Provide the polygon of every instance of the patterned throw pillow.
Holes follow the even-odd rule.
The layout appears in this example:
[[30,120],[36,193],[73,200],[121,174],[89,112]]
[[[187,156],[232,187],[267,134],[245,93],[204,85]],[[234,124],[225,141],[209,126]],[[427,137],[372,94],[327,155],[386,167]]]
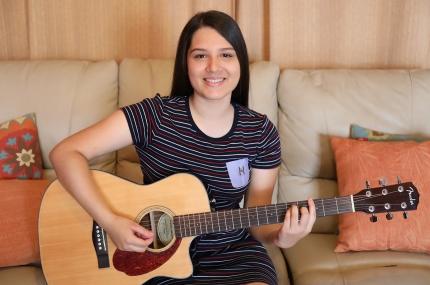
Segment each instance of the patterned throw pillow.
[[368,141],[403,141],[410,140],[419,142],[428,140],[430,139],[420,135],[400,134],[395,134],[384,132],[374,130],[363,127],[355,124],[351,124],[350,131],[350,138]]
[[420,143],[412,141],[394,142],[374,142],[332,137],[331,144],[335,155],[339,194],[344,197],[353,194],[365,188],[365,180],[369,181],[372,187],[378,187],[378,180],[382,178],[389,184],[396,184],[398,176],[403,182],[411,181],[416,187],[420,195],[417,210],[409,212],[409,219],[404,219],[401,212],[392,213],[395,217],[391,220],[387,220],[384,214],[376,214],[379,220],[374,223],[370,222],[368,214],[360,213],[339,215],[339,234],[335,252],[379,250],[391,250],[400,251],[423,252],[430,254],[430,221],[429,217],[430,209],[430,177],[428,173],[430,166],[430,141]]
[[41,179],[43,174],[42,167],[42,159],[36,123],[34,112],[0,124],[0,179],[12,179],[16,178],[21,179]]

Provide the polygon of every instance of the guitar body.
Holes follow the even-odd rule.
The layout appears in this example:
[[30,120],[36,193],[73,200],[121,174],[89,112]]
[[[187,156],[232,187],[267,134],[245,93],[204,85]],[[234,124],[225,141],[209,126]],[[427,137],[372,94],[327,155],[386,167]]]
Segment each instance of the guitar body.
[[[156,276],[165,276],[179,278],[186,278],[192,274],[192,265],[189,255],[189,247],[193,237],[177,238],[168,245],[166,250],[157,250],[141,254],[124,252],[125,258],[131,260],[136,257],[141,260],[145,261],[143,266],[148,266],[147,273],[127,274],[115,268],[113,257],[116,250],[115,244],[106,236],[106,243],[109,262],[109,267],[99,268],[97,256],[92,234],[94,228],[92,219],[75,200],[61,185],[57,179],[48,187],[42,202],[39,218],[39,240],[42,265],[48,284],[52,285],[83,284],[140,284]],[[204,186],[196,177],[188,174],[177,174],[156,183],[146,186],[136,184],[101,171],[91,171],[104,198],[115,212],[125,217],[135,220],[148,208],[153,209],[159,206],[174,215],[211,211]],[[160,264],[160,260],[165,260]]]

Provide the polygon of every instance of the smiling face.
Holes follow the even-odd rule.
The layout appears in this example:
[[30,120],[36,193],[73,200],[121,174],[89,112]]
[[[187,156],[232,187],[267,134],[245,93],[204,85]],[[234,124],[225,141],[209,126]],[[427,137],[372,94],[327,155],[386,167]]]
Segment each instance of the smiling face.
[[208,100],[218,100],[222,99],[230,101],[232,92],[238,84],[240,77],[240,65],[235,50],[228,41],[212,28],[206,27],[202,27],[195,32],[192,38],[190,47],[187,54],[188,75],[194,90],[194,96],[199,96]]

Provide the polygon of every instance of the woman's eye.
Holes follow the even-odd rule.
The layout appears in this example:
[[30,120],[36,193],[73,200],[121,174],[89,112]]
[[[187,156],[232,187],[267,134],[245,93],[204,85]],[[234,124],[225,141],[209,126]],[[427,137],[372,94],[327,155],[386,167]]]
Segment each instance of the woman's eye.
[[222,56],[224,58],[230,58],[234,57],[234,54],[230,53],[223,53]]
[[195,53],[194,58],[198,59],[202,59],[206,57],[206,55],[202,54],[196,54]]

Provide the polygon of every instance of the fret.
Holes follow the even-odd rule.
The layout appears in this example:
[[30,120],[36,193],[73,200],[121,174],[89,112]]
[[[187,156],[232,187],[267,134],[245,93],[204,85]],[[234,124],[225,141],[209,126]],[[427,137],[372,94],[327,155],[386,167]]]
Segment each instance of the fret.
[[173,217],[174,221],[174,225],[175,233],[177,236],[182,236],[182,229],[180,221],[180,216],[175,216]]
[[184,216],[183,219],[184,223],[185,235],[187,235],[186,219],[186,216]]
[[195,223],[194,219],[193,214],[190,214],[189,216],[190,230],[189,228],[190,234],[191,235],[196,235],[195,228]]
[[240,207],[238,210],[240,223],[240,227],[243,228],[242,220],[241,209]]
[[288,208],[288,204],[286,203],[280,205],[279,209],[281,212],[280,216],[278,213],[278,218],[279,218],[278,222],[281,223],[285,218],[286,212]]
[[211,220],[212,232],[215,232],[213,222],[213,213],[210,213]]
[[234,221],[233,216],[233,208],[231,211],[232,225],[232,229],[235,229]]
[[248,226],[250,227],[251,226],[251,222],[249,214],[249,208],[246,209],[248,220]]
[[285,213],[287,213],[288,209],[288,203],[286,203],[285,206]]
[[194,214],[192,214],[191,213],[190,218],[193,223],[192,227],[191,225],[191,230],[194,230],[194,232],[193,236],[197,235],[196,222],[195,217],[194,219]]
[[204,213],[204,217],[205,223],[206,233],[208,233],[207,221],[206,214],[207,213]]
[[257,220],[257,226],[259,226],[260,225],[259,220],[258,209],[259,208],[255,207],[256,216]]
[[266,216],[267,224],[269,224],[269,218],[267,210],[267,205],[265,205],[264,208],[265,208]]
[[221,231],[220,224],[219,216],[219,212],[216,212],[217,216],[218,224],[219,231]]
[[353,195],[350,195],[349,200],[350,198],[351,210],[353,212],[355,212],[355,206],[353,198]]
[[324,199],[320,199],[322,204],[323,214],[323,216],[326,216],[324,205]]
[[195,233],[193,234],[192,230],[196,228],[194,227],[193,227],[191,223],[194,222],[194,221],[192,217],[193,214],[189,214],[188,217],[189,223],[189,227],[190,235],[195,235]]
[[338,204],[336,197],[334,198],[336,205],[337,213],[339,213],[339,209]]
[[200,220],[201,215],[200,214],[196,215],[198,216],[199,221],[200,235],[202,233],[201,222],[201,218]]
[[270,205],[271,211],[270,209],[271,214],[270,219],[270,223],[279,223],[278,220],[277,208],[276,205]]
[[223,211],[224,215],[224,219],[225,223],[224,226],[224,230],[228,229],[227,228],[227,222],[226,215],[226,211]]

